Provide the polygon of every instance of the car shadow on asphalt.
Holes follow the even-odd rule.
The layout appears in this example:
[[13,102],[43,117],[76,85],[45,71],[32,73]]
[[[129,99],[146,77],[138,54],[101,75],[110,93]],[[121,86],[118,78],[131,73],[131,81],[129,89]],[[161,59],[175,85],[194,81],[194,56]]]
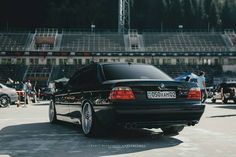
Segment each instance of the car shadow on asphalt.
[[36,157],[41,156],[47,157],[48,156],[58,156],[56,157],[65,156],[87,156],[101,156],[118,155],[130,153],[135,153],[155,149],[173,147],[182,143],[183,141],[171,136],[164,136],[163,133],[150,130],[141,129],[137,130],[117,130],[104,136],[96,138],[88,138],[83,135],[81,129],[78,125],[65,123],[61,123],[53,125],[49,123],[45,122],[46,123],[38,123],[26,124],[11,126],[6,127],[0,130],[0,155],[8,155],[13,157],[32,156]]
[[221,106],[217,106],[217,108],[221,108],[226,109],[236,110],[236,104],[234,105],[229,105]]
[[230,114],[228,115],[221,115],[206,117],[209,118],[222,118],[231,117],[235,117],[236,115],[236,114]]
[[226,104],[225,104],[220,101],[218,101],[214,103],[210,102],[206,102],[207,105],[231,105],[236,104],[232,101],[230,101]]

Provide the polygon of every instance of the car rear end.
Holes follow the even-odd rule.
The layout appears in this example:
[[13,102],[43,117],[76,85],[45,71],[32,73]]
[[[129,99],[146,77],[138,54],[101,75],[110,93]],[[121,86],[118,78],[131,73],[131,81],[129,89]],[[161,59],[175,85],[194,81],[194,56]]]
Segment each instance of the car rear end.
[[[95,107],[96,113],[101,122],[112,124],[110,123],[114,123],[127,127],[148,128],[158,128],[166,126],[179,125],[194,125],[198,123],[204,111],[205,106],[201,102],[201,94],[200,90],[195,83],[183,82],[178,82],[174,81],[161,71],[158,75],[163,75],[158,79],[154,79],[155,77],[146,73],[142,71],[144,78],[131,77],[127,76],[129,79],[124,79],[110,80],[104,81],[103,84],[105,86],[109,86],[111,90],[107,94],[108,99],[109,103],[103,107]],[[149,71],[156,72],[152,70],[153,66],[147,65],[151,67]],[[133,69],[135,73],[140,72],[135,68]],[[149,70],[149,67],[146,67],[142,70]],[[104,74],[109,73],[109,71],[104,70]],[[137,68],[142,68],[142,66],[138,64]],[[130,72],[131,74],[132,67]]]
[[[167,125],[193,125],[197,124],[204,110],[205,106],[201,104],[201,94],[200,89],[193,84],[189,83],[185,83],[169,81],[149,81],[133,81],[118,83],[116,85],[112,90],[109,97],[113,112],[115,121],[119,124],[134,127],[139,127],[156,128]],[[164,85],[164,88],[159,88]]]

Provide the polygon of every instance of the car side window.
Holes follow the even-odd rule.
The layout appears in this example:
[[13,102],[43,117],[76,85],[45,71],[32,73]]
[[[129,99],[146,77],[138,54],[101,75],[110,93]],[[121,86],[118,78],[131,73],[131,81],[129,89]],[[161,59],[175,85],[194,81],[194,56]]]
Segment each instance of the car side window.
[[70,80],[69,85],[73,90],[80,89],[86,87],[91,88],[98,83],[97,68],[96,64],[91,66],[87,67],[80,71],[75,77]]

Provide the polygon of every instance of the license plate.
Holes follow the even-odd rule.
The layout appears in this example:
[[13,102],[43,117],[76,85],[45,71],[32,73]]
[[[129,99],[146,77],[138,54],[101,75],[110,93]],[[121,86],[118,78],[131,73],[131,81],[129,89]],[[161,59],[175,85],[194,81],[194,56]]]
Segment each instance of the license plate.
[[174,91],[147,91],[147,95],[148,99],[175,99],[176,97],[176,92]]

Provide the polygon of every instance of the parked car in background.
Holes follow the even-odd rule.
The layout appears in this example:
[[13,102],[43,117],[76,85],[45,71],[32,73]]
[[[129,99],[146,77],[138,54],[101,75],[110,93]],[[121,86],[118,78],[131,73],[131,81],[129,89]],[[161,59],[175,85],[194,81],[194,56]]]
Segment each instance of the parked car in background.
[[218,85],[215,90],[212,98],[211,100],[214,104],[216,101],[217,100],[222,100],[222,103],[228,103],[229,100],[233,100],[235,104],[236,102],[236,83],[222,83]]
[[50,100],[52,98],[53,94],[53,92],[51,88],[46,87],[42,87],[40,90],[40,92],[38,92],[38,97],[43,100]]
[[185,126],[192,126],[198,123],[204,111],[205,105],[201,103],[201,93],[199,88],[196,83],[175,81],[166,74],[154,66],[145,64],[121,63],[94,63],[81,68],[73,75],[65,86],[61,83],[55,86],[58,89],[50,103],[49,108],[49,119],[51,123],[55,123],[58,120],[64,120],[72,122],[78,122],[82,125],[82,130],[85,136],[95,136],[104,130],[108,130],[114,126],[128,128],[161,128],[164,133],[169,134],[177,134],[183,130]]
[[22,83],[13,83],[9,84],[5,84],[6,86],[10,88],[14,88],[16,91],[18,95],[19,100],[24,102],[25,100],[25,91],[23,89],[24,84]]
[[206,87],[207,92],[208,96],[208,98],[212,98],[214,94],[214,87],[212,86],[210,87]]
[[18,101],[18,96],[15,89],[11,88],[8,87],[0,83],[0,106],[2,107],[6,107],[10,105],[11,104],[13,104]]

